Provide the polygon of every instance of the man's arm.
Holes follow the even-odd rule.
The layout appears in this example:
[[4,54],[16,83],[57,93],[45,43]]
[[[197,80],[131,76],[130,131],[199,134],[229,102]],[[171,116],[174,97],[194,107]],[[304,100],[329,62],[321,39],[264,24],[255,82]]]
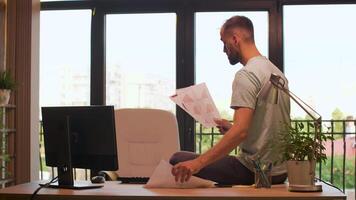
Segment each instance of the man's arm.
[[227,131],[219,142],[206,152],[197,158],[193,160],[179,163],[175,165],[172,169],[172,173],[175,177],[176,181],[182,181],[180,182],[188,181],[192,174],[198,173],[201,169],[215,161],[219,160],[228,154],[242,142],[247,136],[249,127],[253,116],[254,110],[250,108],[237,108],[234,113],[234,122],[231,128]]

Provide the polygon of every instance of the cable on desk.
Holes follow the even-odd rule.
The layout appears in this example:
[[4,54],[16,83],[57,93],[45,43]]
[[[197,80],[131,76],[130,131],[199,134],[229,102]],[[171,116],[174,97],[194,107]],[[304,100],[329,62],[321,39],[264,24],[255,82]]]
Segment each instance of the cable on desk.
[[319,178],[315,177],[316,180],[323,182],[323,183],[328,185],[337,189],[341,192],[344,193],[341,189],[336,186],[335,186],[332,184]]
[[58,181],[58,176],[57,176],[52,179],[52,180],[45,184],[40,186],[35,190],[31,196],[30,200],[34,200],[34,199],[36,195],[41,189],[49,186],[49,185]]

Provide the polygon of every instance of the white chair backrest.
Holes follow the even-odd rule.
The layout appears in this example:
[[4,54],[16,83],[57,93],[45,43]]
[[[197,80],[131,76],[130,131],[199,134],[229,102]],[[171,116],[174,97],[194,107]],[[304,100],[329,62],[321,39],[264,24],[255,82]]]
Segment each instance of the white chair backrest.
[[118,158],[119,168],[118,173],[119,177],[150,177],[154,170],[162,158],[168,161],[171,155],[180,150],[178,126],[175,115],[167,111],[154,109],[120,109],[115,111],[116,136],[118,149]]

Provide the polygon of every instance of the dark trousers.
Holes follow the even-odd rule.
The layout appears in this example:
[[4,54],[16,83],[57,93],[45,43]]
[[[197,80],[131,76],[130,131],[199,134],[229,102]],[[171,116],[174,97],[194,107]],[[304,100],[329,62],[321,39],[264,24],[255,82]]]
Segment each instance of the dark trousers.
[[[254,173],[244,166],[236,157],[232,156],[226,156],[221,159],[211,164],[200,170],[195,176],[206,179],[216,182],[220,184],[243,185],[250,185],[254,183]],[[199,155],[192,152],[188,152],[182,151],[183,152],[178,152],[172,155],[170,162],[173,165],[177,164],[177,163],[197,158]],[[273,176],[272,179],[272,184],[279,184],[284,183],[287,177],[287,174],[281,174],[283,175]]]

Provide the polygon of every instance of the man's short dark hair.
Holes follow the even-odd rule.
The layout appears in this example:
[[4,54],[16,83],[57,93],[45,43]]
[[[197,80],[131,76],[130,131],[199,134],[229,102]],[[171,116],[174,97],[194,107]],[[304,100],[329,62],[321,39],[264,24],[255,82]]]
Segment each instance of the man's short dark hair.
[[252,21],[248,18],[244,16],[238,16],[238,15],[230,18],[223,24],[222,29],[225,32],[229,32],[231,29],[236,28],[244,29],[248,34],[247,38],[244,38],[248,41],[250,41],[254,42],[254,29]]

